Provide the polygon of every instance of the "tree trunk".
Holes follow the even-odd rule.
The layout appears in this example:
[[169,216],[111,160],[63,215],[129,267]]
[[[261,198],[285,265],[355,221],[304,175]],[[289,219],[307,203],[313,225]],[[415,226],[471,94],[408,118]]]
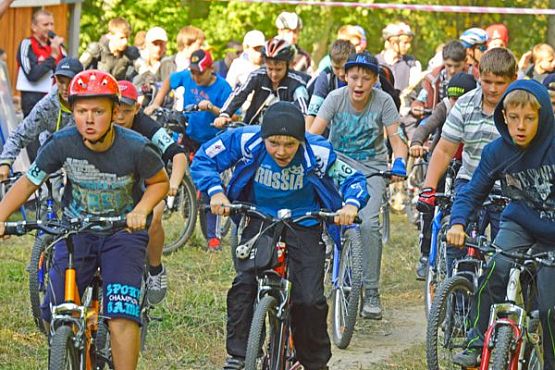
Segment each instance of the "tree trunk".
[[[545,41],[551,45],[555,45],[555,16],[549,16],[548,25],[547,40]],[[549,8],[551,9],[555,9],[555,0],[550,0],[549,3]]]

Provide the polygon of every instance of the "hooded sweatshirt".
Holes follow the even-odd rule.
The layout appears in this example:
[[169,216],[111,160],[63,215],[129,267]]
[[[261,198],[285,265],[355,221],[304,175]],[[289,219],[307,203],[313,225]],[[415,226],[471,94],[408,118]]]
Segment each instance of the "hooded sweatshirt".
[[[512,200],[502,213],[501,221],[508,220],[518,223],[539,241],[553,244],[555,240],[555,119],[547,89],[535,80],[518,80],[509,86],[494,111],[494,122],[501,136],[486,146],[483,151],[479,165],[471,180],[457,196],[452,208],[451,224],[466,224],[469,216],[485,201],[496,179],[501,179],[504,194]],[[503,114],[503,102],[508,93],[517,89],[526,91],[534,95],[541,104],[537,134],[525,150],[515,145],[509,133]]]

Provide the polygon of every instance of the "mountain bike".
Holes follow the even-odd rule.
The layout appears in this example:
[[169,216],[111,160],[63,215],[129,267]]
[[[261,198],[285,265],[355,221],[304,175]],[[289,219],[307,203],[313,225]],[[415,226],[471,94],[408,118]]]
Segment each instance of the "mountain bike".
[[[65,272],[64,295],[64,302],[52,307],[52,318],[50,323],[49,340],[49,363],[48,368],[52,370],[69,369],[102,369],[106,365],[113,369],[107,326],[101,312],[102,302],[102,282],[99,269],[95,274],[90,284],[86,287],[81,297],[77,289],[76,272],[74,261],[74,250],[79,246],[74,245],[72,236],[83,231],[91,231],[110,234],[127,226],[125,217],[91,217],[87,218],[58,221],[59,220],[6,222],[6,235],[22,235],[33,230],[39,230],[54,237],[56,242],[65,238],[68,251],[68,266]],[[141,306],[141,318],[145,332],[148,322],[148,308],[143,300]]]
[[[445,241],[445,237],[449,224],[449,217],[450,211],[454,198],[454,182],[461,164],[460,160],[452,159],[447,170],[445,178],[445,193],[435,193],[436,204],[431,226],[432,230],[426,277],[425,289],[424,293],[425,301],[425,313],[427,317],[432,305],[435,293],[441,283],[448,276],[447,259],[447,245]],[[421,224],[425,223],[422,220]]]
[[[451,272],[449,266],[444,263],[448,260],[446,256],[439,257],[445,268],[443,272],[445,279],[437,286],[428,316],[426,343],[428,369],[448,369],[455,368],[452,362],[453,355],[460,350],[464,349],[470,325],[469,313],[474,296],[478,289],[478,279],[484,272],[485,260],[480,248],[467,241],[466,246],[466,256],[454,260]],[[475,240],[479,238],[487,239],[480,234],[485,230],[477,214],[469,220],[466,233],[470,236],[469,240]],[[487,200],[483,204],[482,208],[491,207],[505,207],[509,199],[498,195],[489,195]],[[447,224],[439,236],[442,249],[447,247],[446,238]]]
[[[44,298],[48,285],[49,277],[48,273],[52,264],[52,260],[54,253],[54,236],[39,230],[36,236],[31,252],[30,261],[27,270],[29,273],[29,295],[34,322],[42,333],[47,334],[41,315],[40,305]],[[59,172],[48,177],[44,184],[47,190],[46,198],[42,199],[40,189],[37,198],[40,202],[36,209],[40,211],[36,218],[45,221],[54,221],[58,219],[56,202],[54,198],[53,180],[61,178],[63,174]]]
[[532,248],[526,247],[515,248],[510,250],[503,250],[493,243],[489,243],[486,238],[481,237],[472,245],[485,253],[500,255],[510,260],[512,264],[509,274],[505,301],[491,306],[489,324],[485,335],[481,358],[480,370],[529,369],[540,370],[544,368],[543,357],[543,334],[538,311],[535,307],[535,273],[541,266],[555,267],[555,253],[551,251],[536,251]]
[[[301,365],[296,361],[294,346],[291,334],[290,319],[290,297],[292,285],[288,278],[287,245],[279,240],[279,234],[281,230],[278,225],[286,226],[308,219],[315,219],[328,222],[332,221],[336,213],[321,211],[308,213],[295,219],[291,219],[291,210],[285,209],[279,210],[277,218],[266,215],[253,206],[242,204],[233,204],[229,206],[233,214],[241,214],[245,216],[254,216],[269,223],[267,229],[275,226],[274,239],[278,240],[275,249],[277,264],[257,272],[258,289],[255,309],[249,334],[245,362],[245,370],[259,369],[284,370],[302,369]],[[238,246],[236,250],[236,256],[240,259],[250,258],[254,243],[247,242]]]
[[[162,223],[165,233],[165,243],[163,249],[164,254],[171,253],[180,248],[186,243],[194,231],[197,218],[198,199],[196,191],[188,170],[184,176],[181,184],[175,196],[167,196],[165,200],[165,205],[162,217]],[[153,117],[170,135],[176,143],[183,144],[183,139],[187,124],[187,120],[183,113],[166,108],[158,108],[154,113]],[[196,105],[186,106],[184,112],[192,112],[199,109]],[[167,167],[168,174],[171,174],[172,167],[170,162]],[[192,159],[192,154],[187,152],[189,161]]]

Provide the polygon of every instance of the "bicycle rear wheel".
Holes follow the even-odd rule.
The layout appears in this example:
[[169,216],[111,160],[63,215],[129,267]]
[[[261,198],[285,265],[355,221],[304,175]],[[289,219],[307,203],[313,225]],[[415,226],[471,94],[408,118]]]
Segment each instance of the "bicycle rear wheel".
[[95,352],[95,370],[100,370],[104,369],[106,365],[111,369],[113,368],[112,356],[111,352],[110,339],[109,329],[106,320],[100,319],[94,341]]
[[344,349],[349,345],[353,334],[359,307],[360,294],[362,285],[362,247],[361,242],[360,229],[356,228],[350,228],[345,231],[345,236],[340,258],[339,275],[337,281],[337,285],[333,288],[331,313],[332,317],[332,335],[334,344],[339,348]]
[[49,370],[78,370],[80,367],[80,355],[78,350],[75,346],[73,340],[74,333],[71,326],[64,325],[57,328],[51,339],[49,354]]
[[187,173],[184,177],[172,204],[166,198],[166,204],[162,218],[162,223],[165,233],[165,244],[162,253],[167,254],[173,252],[183,246],[191,236],[195,228],[197,213],[197,200],[195,188],[189,175]]
[[262,298],[257,305],[254,313],[249,334],[245,362],[245,370],[282,369],[285,362],[285,352],[288,336],[288,329],[286,323],[278,319],[276,313],[277,299],[268,295]]
[[469,322],[470,306],[474,291],[474,287],[470,281],[464,277],[460,276],[453,276],[442,283],[437,290],[428,318],[426,342],[426,350],[428,369],[460,369],[460,366],[455,366],[452,362],[452,358],[457,351],[463,350],[469,326]]
[[31,257],[28,269],[29,275],[29,294],[33,318],[37,327],[42,333],[47,334],[42,318],[40,306],[46,294],[46,290],[48,286],[49,278],[48,274],[52,263],[53,253],[53,249],[51,246],[53,239],[52,235],[44,234],[36,237],[32,250]]

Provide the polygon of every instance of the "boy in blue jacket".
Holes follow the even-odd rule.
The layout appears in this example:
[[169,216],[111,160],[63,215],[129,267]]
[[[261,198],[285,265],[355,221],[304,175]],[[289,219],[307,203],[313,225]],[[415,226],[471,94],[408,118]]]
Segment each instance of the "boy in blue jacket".
[[[484,148],[479,165],[471,180],[457,196],[451,212],[451,227],[447,235],[447,243],[460,247],[464,246],[465,235],[464,229],[470,215],[486,198],[497,179],[501,180],[504,193],[512,199],[502,214],[500,228],[494,243],[505,250],[518,247],[528,246],[555,251],[555,118],[546,87],[533,80],[519,80],[509,86],[494,112],[495,125],[501,136]],[[464,367],[478,366],[484,334],[488,325],[490,305],[504,301],[511,262],[501,256],[497,255],[488,262],[488,270],[481,278],[479,291],[471,311],[471,319],[474,326],[470,331],[466,350],[454,356],[455,363]],[[552,285],[555,280],[555,268],[543,267],[537,273],[537,297],[543,331],[544,355],[544,369],[555,369],[555,327],[553,318],[555,303],[555,292]]]
[[[365,177],[338,159],[329,143],[323,137],[306,133],[303,113],[290,102],[278,102],[267,109],[261,126],[250,126],[228,131],[203,145],[196,155],[191,168],[191,174],[198,189],[209,194],[212,212],[221,215],[227,214],[229,209],[224,206],[234,200],[253,203],[266,213],[275,217],[279,209],[291,209],[293,218],[325,208],[339,211],[335,223],[345,225],[352,223],[360,208],[365,206],[368,198]],[[325,250],[322,240],[322,228],[320,224],[313,222],[284,230],[281,238],[288,245],[289,267],[289,278],[292,282],[291,323],[297,358],[306,370],[325,369],[331,353],[326,321],[328,307],[324,296],[323,277]],[[249,331],[257,289],[255,274],[251,272],[238,272],[228,293],[227,302],[227,351],[229,355],[224,370],[243,369]],[[225,195],[219,174],[234,165],[235,169]],[[243,232],[243,236],[256,234],[261,225],[260,220],[250,218]],[[342,197],[333,180],[338,180]]]

